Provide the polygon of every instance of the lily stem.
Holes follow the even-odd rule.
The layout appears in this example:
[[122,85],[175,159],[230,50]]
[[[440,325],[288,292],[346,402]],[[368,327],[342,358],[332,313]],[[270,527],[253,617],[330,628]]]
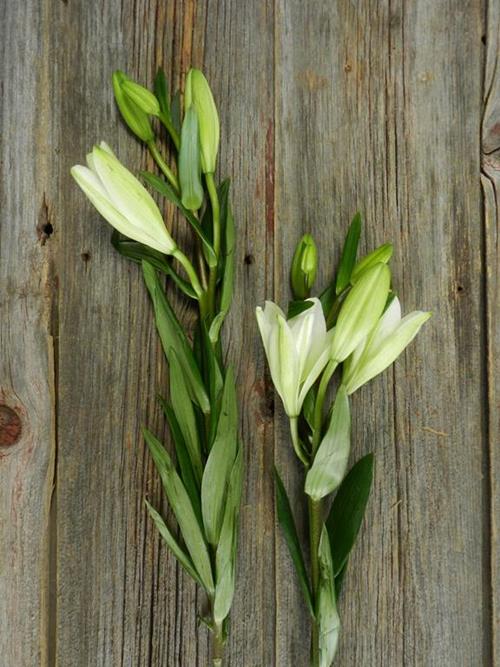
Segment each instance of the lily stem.
[[[322,526],[322,500],[317,501],[308,497],[309,523],[310,553],[311,567],[311,577],[314,601],[317,602],[319,582],[319,561],[318,552]],[[319,634],[317,621],[315,619],[312,624],[311,643],[311,667],[319,667]]]
[[221,626],[214,626],[213,634],[212,655],[212,661],[213,667],[222,667],[223,662],[224,650],[224,646],[223,635]]
[[168,165],[164,160],[154,140],[150,140],[147,144],[150,151],[158,166],[172,186],[177,194],[179,194],[179,186],[178,181],[175,175]]
[[173,255],[179,262],[183,267],[199,300],[204,296],[204,292],[195,269],[194,268],[191,262],[185,254],[178,248],[174,251]]
[[293,447],[295,452],[297,456],[304,465],[308,468],[309,466],[309,462],[306,457],[303,451],[300,441],[298,430],[298,417],[290,417],[290,428]]

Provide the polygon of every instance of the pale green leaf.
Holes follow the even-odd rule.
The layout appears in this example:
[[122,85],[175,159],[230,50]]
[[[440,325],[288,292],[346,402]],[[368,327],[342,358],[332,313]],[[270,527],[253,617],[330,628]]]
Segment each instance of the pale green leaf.
[[226,374],[221,402],[221,409],[215,437],[203,474],[201,495],[202,501],[202,510],[206,536],[209,543],[215,546],[218,542],[222,523],[228,483],[231,470],[236,456],[237,440],[237,407],[233,373],[230,367]]
[[193,579],[202,586],[203,585],[198,574],[195,569],[193,564],[190,558],[179,545],[169,530],[159,513],[154,509],[150,503],[146,500],[145,502],[150,515],[152,518],[164,541],[175,556],[179,562]]
[[214,622],[219,625],[228,615],[233,599],[235,582],[236,552],[238,525],[238,518],[242,486],[242,474],[243,468],[241,446],[234,462],[230,476],[222,526],[216,553],[216,582],[214,606]]
[[147,429],[143,429],[143,433],[156,466],[161,478],[163,487],[178,523],[185,544],[201,582],[208,594],[212,595],[214,591],[214,585],[211,562],[207,546],[187,492],[178,474],[168,453],[161,444]]
[[316,453],[313,463],[306,476],[305,491],[313,500],[317,501],[329,494],[339,486],[346,472],[350,449],[350,440],[351,422],[349,402],[345,387],[341,386],[338,390],[327,430]]

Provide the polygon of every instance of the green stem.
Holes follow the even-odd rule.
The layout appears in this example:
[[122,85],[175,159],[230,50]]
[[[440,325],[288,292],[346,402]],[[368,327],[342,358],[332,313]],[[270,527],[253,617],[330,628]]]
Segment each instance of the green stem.
[[[319,559],[318,554],[322,525],[322,500],[318,501],[308,498],[309,522],[310,551],[311,569],[311,577],[314,601],[317,602],[319,579]],[[319,667],[319,635],[317,622],[314,620],[312,625],[311,642],[311,667]]]
[[[207,187],[212,209],[213,233],[213,248],[218,261],[220,254],[220,244],[221,240],[220,221],[220,208],[218,196],[213,173],[208,173],[205,175]],[[217,266],[210,267],[208,283],[208,294],[209,306],[211,317],[215,317],[215,301],[217,277]]]
[[224,650],[224,643],[223,638],[222,627],[217,625],[217,626],[214,625],[213,635],[212,650],[212,661],[213,667],[222,667],[223,662]]
[[154,140],[150,140],[147,144],[150,151],[152,155],[160,169],[166,177],[175,190],[176,194],[179,194],[179,186],[177,178],[168,165],[164,160]]
[[203,289],[201,285],[197,274],[191,262],[183,252],[177,248],[173,254],[173,257],[175,257],[183,267],[199,300],[203,298],[204,294]]
[[307,468],[309,467],[309,462],[306,457],[302,449],[298,432],[298,417],[290,417],[290,427],[292,442],[296,455]]

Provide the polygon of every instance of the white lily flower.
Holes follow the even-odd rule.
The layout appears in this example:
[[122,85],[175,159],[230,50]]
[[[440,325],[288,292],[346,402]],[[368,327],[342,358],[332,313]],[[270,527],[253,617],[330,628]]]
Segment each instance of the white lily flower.
[[122,165],[105,142],[101,142],[100,146],[95,146],[87,158],[88,167],[77,165],[72,167],[71,173],[77,183],[101,215],[119,232],[132,239],[168,255],[173,255],[177,247],[166,227],[159,209],[151,196],[137,178]]
[[395,297],[373,330],[357,347],[344,365],[342,382],[345,386],[348,394],[352,394],[357,389],[390,366],[419,332],[421,327],[431,316],[431,312],[415,311],[402,318],[400,300]]
[[334,331],[327,331],[325,319],[320,301],[316,298],[308,299],[314,305],[287,321],[283,312],[274,302],[266,301],[264,309],[257,307],[256,315],[274,385],[282,400],[287,414],[291,419],[299,415],[307,393],[329,360],[331,344]]

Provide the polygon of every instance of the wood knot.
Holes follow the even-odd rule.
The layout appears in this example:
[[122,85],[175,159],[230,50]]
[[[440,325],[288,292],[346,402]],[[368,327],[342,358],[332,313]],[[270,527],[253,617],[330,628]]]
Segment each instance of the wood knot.
[[14,445],[20,440],[22,432],[22,423],[18,414],[11,408],[5,405],[0,405],[0,446],[8,447]]

